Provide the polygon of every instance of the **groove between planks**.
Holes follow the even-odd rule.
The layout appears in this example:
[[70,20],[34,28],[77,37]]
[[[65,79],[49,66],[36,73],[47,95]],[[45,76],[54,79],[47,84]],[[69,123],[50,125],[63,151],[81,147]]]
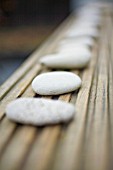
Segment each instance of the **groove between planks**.
[[[83,71],[82,79],[83,83],[82,87],[79,91],[77,98],[74,95],[74,103],[75,101],[78,113],[75,117],[75,120],[69,124],[62,135],[63,127],[58,125],[51,127],[42,128],[42,129],[34,127],[28,126],[21,126],[11,122],[5,117],[2,119],[0,127],[0,137],[3,136],[0,145],[0,166],[2,170],[6,169],[9,170],[18,170],[21,168],[24,170],[34,169],[43,170],[51,169],[54,170],[80,170],[78,169],[87,170],[104,170],[108,169],[113,168],[112,161],[110,156],[113,156],[113,144],[109,139],[113,140],[112,109],[112,97],[113,91],[112,87],[113,79],[112,73],[113,63],[109,61],[109,54],[112,58],[112,47],[113,39],[112,41],[113,33],[111,39],[112,42],[109,42],[110,34],[108,38],[109,31],[112,28],[113,24],[108,24],[106,18],[109,17],[106,13],[105,20],[103,30],[98,47],[94,49],[93,54],[93,59],[92,59],[89,67]],[[27,83],[21,90],[17,95],[18,88],[18,84],[21,84],[22,81],[26,81],[31,73],[26,75],[17,85],[17,86],[12,88],[12,91],[17,88],[14,99],[19,96],[29,96],[34,97],[35,94],[32,90],[30,84],[35,73],[41,69],[37,70],[36,71],[34,67],[34,72],[32,73],[32,77]],[[69,102],[72,98],[73,94],[59,96],[59,100],[63,100]],[[3,105],[2,112],[3,117],[4,109],[5,105]],[[9,91],[6,96],[11,96]],[[8,97],[4,100],[7,104]],[[108,44],[110,48],[110,51],[108,51]],[[109,112],[111,119],[109,119]],[[110,23],[113,21],[109,21]]]

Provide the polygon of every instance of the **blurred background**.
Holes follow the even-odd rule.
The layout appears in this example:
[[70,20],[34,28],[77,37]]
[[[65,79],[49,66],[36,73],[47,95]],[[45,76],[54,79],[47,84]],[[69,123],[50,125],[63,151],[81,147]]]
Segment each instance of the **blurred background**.
[[0,84],[2,84],[14,71],[29,55],[31,53],[52,33],[55,29],[69,14],[72,10],[77,8],[83,3],[95,1],[96,0],[0,0],[0,76]]
[[68,0],[15,0],[0,0],[0,76],[0,84],[2,84],[14,71],[29,55],[34,50],[48,37],[69,13],[70,9],[70,1]]

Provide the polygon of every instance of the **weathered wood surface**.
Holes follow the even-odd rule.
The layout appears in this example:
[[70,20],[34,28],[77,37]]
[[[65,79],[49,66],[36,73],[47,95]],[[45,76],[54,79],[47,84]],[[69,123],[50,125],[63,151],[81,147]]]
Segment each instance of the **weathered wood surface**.
[[76,106],[77,112],[73,121],[65,125],[64,124],[39,128],[31,126],[26,126],[14,123],[8,120],[5,115],[5,107],[9,102],[18,97],[42,97],[40,96],[36,96],[31,87],[31,82],[34,77],[42,72],[52,71],[44,68],[38,63],[38,59],[43,55],[54,51],[60,39],[62,39],[65,32],[70,26],[73,21],[73,16],[70,16],[57,30],[44,45],[39,48],[36,52],[26,60],[23,64],[0,88],[0,132],[0,170],[50,170],[109,170],[113,169],[113,112],[113,74],[112,76],[113,68],[113,20],[112,13],[107,10],[103,11],[102,24],[100,30],[100,37],[96,40],[93,48],[92,49],[92,59],[88,67],[82,71],[74,70],[71,71],[79,74],[82,80],[82,86],[79,91],[59,96],[57,96],[59,100],[63,100],[72,103]]

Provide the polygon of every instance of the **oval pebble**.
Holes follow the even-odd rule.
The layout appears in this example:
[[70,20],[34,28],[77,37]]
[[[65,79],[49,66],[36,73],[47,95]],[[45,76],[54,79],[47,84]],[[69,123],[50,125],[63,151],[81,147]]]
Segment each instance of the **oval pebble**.
[[39,75],[33,80],[32,85],[33,90],[38,94],[43,95],[55,95],[62,94],[66,93],[71,92],[77,89],[81,86],[81,80],[78,76],[73,73],[62,71],[54,71],[56,72],[44,73]]
[[57,101],[55,101],[48,99],[27,98],[20,98],[18,99],[17,99],[8,104],[6,108],[6,114],[9,119],[16,122],[24,124],[29,124],[39,126],[50,124],[54,124],[62,122],[67,122],[73,118],[74,116],[75,111],[75,107],[71,104],[61,101],[55,100]]
[[94,28],[86,27],[82,28],[80,27],[76,29],[71,31],[71,30],[66,33],[66,36],[70,37],[74,37],[77,36],[75,37],[80,36],[89,36],[94,37],[94,38],[99,36],[99,34],[98,30]]
[[72,44],[68,45],[70,44],[60,45],[59,45],[56,50],[56,51],[60,53],[65,52],[69,55],[69,54],[72,55],[74,54],[75,56],[75,54],[81,56],[79,55],[84,55],[88,54],[89,56],[90,51],[87,45],[85,45],[81,43],[77,43],[74,45],[70,45]]
[[[63,48],[68,49],[66,48],[70,49],[69,48],[73,49],[71,48],[75,49],[77,45],[80,45],[78,44],[83,45],[84,45],[88,47],[89,47],[93,46],[94,42],[92,38],[92,41],[88,40],[90,41],[83,39],[85,40],[80,40],[76,41],[78,40],[74,41],[69,41],[71,42],[65,41],[65,43],[58,44],[60,45],[58,46],[60,50],[61,49]],[[72,39],[71,37],[70,39]],[[73,37],[73,39],[74,39],[74,38]],[[77,37],[77,39],[78,39],[78,38]]]
[[83,36],[83,37],[72,38],[68,38],[63,40],[59,42],[59,45],[63,46],[64,45],[71,45],[74,46],[72,45],[76,46],[77,42],[79,44],[81,44],[89,46],[93,46],[94,45],[94,41],[93,38],[87,36]]
[[[88,46],[81,43],[76,43],[75,46],[71,45],[73,46],[69,45],[59,45],[56,50],[56,52],[62,53],[60,52],[65,52],[69,54],[70,53],[70,55],[73,54],[73,53],[78,55],[79,53],[79,55],[84,53],[85,54],[89,54],[90,52],[89,48],[87,47]],[[68,52],[69,50],[69,53]]]
[[84,21],[80,20],[74,24],[70,27],[71,28],[67,30],[72,31],[73,31],[79,28],[80,27],[94,28],[97,28],[98,27],[98,23],[94,22],[89,21],[91,22],[87,21],[83,22]]
[[75,14],[78,15],[93,14],[94,15],[101,15],[102,12],[101,11],[99,7],[97,8],[91,6],[93,5],[89,6],[86,7],[85,5],[83,8],[77,8],[79,9],[75,11]]
[[50,68],[59,69],[81,69],[85,67],[89,64],[91,57],[91,53],[90,51],[85,53],[86,52],[81,51],[83,50],[77,52],[72,49],[67,49],[61,50],[60,48],[60,52],[58,54],[48,55],[42,58],[39,62],[44,65]]

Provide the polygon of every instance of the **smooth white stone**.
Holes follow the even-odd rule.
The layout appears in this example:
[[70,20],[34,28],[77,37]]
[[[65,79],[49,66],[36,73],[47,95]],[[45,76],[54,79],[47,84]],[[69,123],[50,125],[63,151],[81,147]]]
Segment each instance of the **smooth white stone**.
[[76,58],[77,55],[82,56],[82,55],[86,56],[89,55],[87,56],[91,55],[91,54],[90,50],[88,46],[81,43],[80,45],[80,43],[76,43],[76,45],[75,46],[69,45],[62,45],[57,47],[56,50],[58,53],[63,54],[61,53],[66,54],[69,56],[73,56],[73,54]]
[[103,2],[99,1],[101,2],[94,2],[90,4],[87,5],[87,9],[93,7],[91,8],[98,9],[105,8],[108,7],[106,8],[110,7],[108,8],[113,7],[113,3],[111,2]]
[[[68,50],[70,51],[70,50],[76,52],[80,51],[80,49],[83,49],[85,52],[88,51],[88,49],[87,50],[88,46],[86,44],[85,45],[83,43],[80,42],[76,42],[76,43],[67,43],[67,44],[63,44],[58,46],[59,46],[56,48],[57,49],[57,51],[61,52],[61,51],[68,51]],[[81,46],[82,45],[82,47]],[[79,46],[80,46],[80,47]],[[86,47],[85,46],[86,46]],[[83,48],[82,48],[83,47]],[[85,47],[85,48],[84,47]],[[75,54],[75,53],[74,53]]]
[[98,29],[87,27],[82,28],[84,27],[78,27],[80,28],[76,28],[75,30],[71,30],[69,31],[68,29],[68,31],[65,35],[68,37],[83,36],[99,37],[97,36],[99,36],[99,32]]
[[82,45],[80,44],[91,47],[94,45],[94,39],[92,37],[88,37],[82,36],[84,37],[71,38],[67,38],[59,42],[59,46],[61,49],[61,46],[64,47],[62,46],[67,47],[65,46],[70,47],[68,46],[72,47],[76,47],[78,44]]
[[101,11],[99,10],[92,11],[94,10],[90,11],[89,10],[85,11],[87,10],[82,11],[84,10],[80,11],[76,14],[78,18],[79,17],[85,17],[83,16],[87,17],[91,17],[100,18],[101,16]]
[[69,29],[69,32],[71,30],[75,31],[73,30],[76,30],[76,28],[81,28],[79,27],[85,28],[83,27],[92,28],[97,28],[100,24],[101,23],[91,21],[87,21],[79,20],[79,19],[74,23],[73,24]]
[[101,22],[99,21],[94,21],[90,19],[88,20],[89,19],[85,20],[87,19],[84,20],[84,18],[79,18],[74,22],[73,23],[70,27],[69,29],[71,30],[75,30],[77,28],[83,27],[81,28],[87,27],[87,29],[92,28],[97,28],[100,24],[101,26]]
[[83,68],[87,66],[91,58],[91,52],[86,51],[86,54],[84,50],[84,53],[81,48],[81,51],[76,52],[71,50],[69,51],[70,50],[64,51],[62,51],[62,53],[50,55],[48,55],[44,57],[40,60],[40,64],[41,63],[45,65],[50,68],[63,69],[79,69]]
[[29,124],[39,126],[50,124],[54,124],[62,122],[67,122],[73,118],[75,113],[75,107],[71,104],[61,101],[55,100],[57,101],[55,101],[48,99],[29,98],[20,98],[18,99],[17,99],[8,104],[8,105],[6,108],[6,114],[9,119],[16,122],[24,124]]
[[[73,26],[72,30],[71,28],[66,32],[75,32],[76,34],[76,31],[82,31],[83,33],[87,31],[85,30],[93,31],[91,30],[95,31],[93,30],[98,31],[97,27],[92,26],[84,23],[80,23],[81,21],[77,24],[78,25]],[[89,21],[89,23],[90,23],[90,22]]]
[[83,22],[89,22],[98,23],[98,25],[101,21],[101,17],[92,16],[90,15],[91,16],[81,15],[83,16],[79,16],[78,19],[79,20]]
[[81,15],[83,16],[78,16],[76,20],[74,21],[76,22],[73,22],[74,27],[75,26],[79,25],[84,26],[82,25],[86,26],[86,24],[89,26],[96,26],[100,25],[102,19],[101,16],[97,17],[92,15],[93,16],[89,15],[91,16]]
[[77,89],[81,86],[81,81],[80,77],[72,73],[63,71],[54,71],[56,72],[44,73],[39,75],[33,80],[32,85],[33,90],[38,94],[43,95],[55,95],[62,94],[66,93],[71,92]]
[[89,5],[90,4],[83,6],[74,11],[75,14],[83,13],[87,13],[91,14],[92,13],[97,14],[101,14],[101,8],[98,6],[94,6],[94,3],[92,6],[91,4]]
[[91,37],[85,36],[81,36],[83,37],[69,38],[65,39],[59,42],[59,45],[62,45],[60,46],[65,45],[71,45],[76,46],[77,43],[80,44],[86,45],[92,47],[94,44],[94,39]]

